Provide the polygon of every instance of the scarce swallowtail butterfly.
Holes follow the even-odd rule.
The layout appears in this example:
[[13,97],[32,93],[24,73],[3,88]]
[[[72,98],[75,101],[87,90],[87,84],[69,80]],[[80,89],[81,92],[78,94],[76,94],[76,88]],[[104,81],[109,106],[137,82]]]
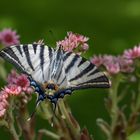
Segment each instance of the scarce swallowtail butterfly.
[[5,59],[11,63],[15,65],[15,67],[20,69],[23,73],[27,74],[30,81],[30,85],[34,88],[36,93],[38,93],[38,97],[36,102],[36,106],[42,101],[46,99],[49,99],[55,106],[56,107],[57,102],[59,98],[63,98],[66,94],[70,95],[73,91],[82,89],[93,88],[106,88],[110,87],[110,83],[108,79],[104,73],[99,71],[96,66],[89,61],[82,57],[74,53],[70,52],[65,52],[60,46],[56,49],[49,47],[45,45],[37,44],[30,44],[26,45],[18,45],[7,47],[0,51],[0,56]]

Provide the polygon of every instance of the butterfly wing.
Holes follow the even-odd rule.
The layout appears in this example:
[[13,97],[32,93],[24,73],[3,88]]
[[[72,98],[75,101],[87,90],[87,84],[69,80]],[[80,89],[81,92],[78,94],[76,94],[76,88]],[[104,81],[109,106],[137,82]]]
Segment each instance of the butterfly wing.
[[48,80],[50,73],[49,66],[51,62],[52,57],[54,52],[54,49],[47,46],[35,44],[29,44],[27,45],[11,46],[3,49],[3,50],[0,51],[0,56],[5,59],[11,63],[12,63],[24,73],[25,73],[28,75],[32,76],[32,78],[36,81],[40,83],[42,83]]
[[7,47],[0,52],[0,55],[11,63],[12,63],[17,67],[23,72],[27,74],[32,76],[32,77],[36,82],[43,83],[49,80],[52,80],[60,86],[60,88],[64,88],[75,87],[75,89],[87,88],[98,87],[109,87],[109,81],[107,77],[106,77],[104,73],[99,71],[96,66],[89,61],[82,57],[76,54],[69,52],[65,52],[59,48],[59,49],[55,51],[54,49],[47,46],[35,44],[30,44],[28,45],[23,45]]
[[68,82],[67,84],[67,88],[71,87],[76,90],[76,89],[93,88],[105,88],[110,87],[110,84],[108,79],[104,73],[99,71],[97,67],[89,61],[82,57],[78,55],[71,52],[65,52],[64,55],[63,59],[65,71]]
[[65,88],[67,85],[67,81],[68,83],[67,78],[67,74],[66,76],[65,70],[63,58],[64,51],[60,48],[57,48],[53,56],[53,60],[50,66],[51,71],[50,74],[50,79],[59,86],[60,90],[61,88]]

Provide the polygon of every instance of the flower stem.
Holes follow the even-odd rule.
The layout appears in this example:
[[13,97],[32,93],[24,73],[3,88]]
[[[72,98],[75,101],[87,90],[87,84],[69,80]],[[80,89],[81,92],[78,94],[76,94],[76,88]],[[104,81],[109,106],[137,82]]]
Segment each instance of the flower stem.
[[41,140],[43,134],[45,134],[45,135],[50,137],[55,140],[59,140],[60,138],[61,137],[56,134],[52,132],[45,129],[41,129],[37,132],[39,132],[38,139],[36,140]]
[[117,78],[116,76],[115,80],[114,78],[112,84],[113,82],[112,87],[111,89],[110,87],[109,94],[110,99],[111,97],[112,103],[111,114],[112,124],[112,128],[114,128],[116,122],[118,110],[118,99],[117,95],[118,97],[117,93],[119,84],[119,80]]
[[14,122],[13,111],[13,103],[14,99],[12,97],[10,100],[10,105],[11,105],[8,111],[7,118],[8,116],[8,123],[9,131],[13,138],[13,140],[19,140],[19,137],[14,126]]

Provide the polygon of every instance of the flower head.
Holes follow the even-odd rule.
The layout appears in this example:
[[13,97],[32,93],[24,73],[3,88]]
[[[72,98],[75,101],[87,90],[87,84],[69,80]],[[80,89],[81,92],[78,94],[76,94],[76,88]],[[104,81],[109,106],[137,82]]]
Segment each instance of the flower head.
[[12,83],[15,84],[19,75],[18,74],[16,71],[17,70],[12,70],[10,74],[8,75],[7,80],[8,83]]
[[97,67],[101,66],[103,63],[103,58],[100,54],[99,56],[95,55],[90,59],[91,63],[95,64]]
[[127,59],[123,57],[125,56],[118,56],[118,60],[120,67],[121,72],[128,73],[130,73],[134,71],[133,62],[133,60],[131,59]]
[[106,68],[109,73],[112,74],[118,74],[120,71],[120,67],[117,57],[109,55],[104,55],[103,58],[103,64]]
[[26,75],[24,74],[22,74],[18,76],[16,81],[16,85],[21,87],[23,91],[26,91],[27,89],[30,85],[30,83]]
[[102,66],[106,67],[104,68],[109,72],[107,73],[114,74],[118,74],[120,72],[126,73],[130,73],[134,71],[133,62],[133,60],[125,58],[124,56],[118,56],[106,55],[102,55],[104,56],[98,55],[100,56],[93,56],[93,59],[92,57],[91,62],[97,66],[97,67]]
[[[13,71],[9,74],[7,79],[8,85],[4,87],[5,88],[1,91],[0,92],[0,117],[1,119],[4,115],[9,104],[8,103],[8,99],[7,101],[8,97],[15,95],[14,96],[22,95],[19,97],[23,97],[22,96],[26,94],[24,93],[32,93],[33,91],[34,90],[30,87],[30,83],[26,75],[24,74],[19,75],[15,70],[11,70]],[[25,95],[24,97],[26,97]],[[23,93],[25,94],[22,94]]]
[[88,50],[89,47],[87,43],[85,42],[87,42],[89,38],[79,34],[71,33],[73,32],[68,32],[67,35],[64,40],[60,41],[57,42],[57,46],[62,46],[62,48],[66,51],[72,52],[76,50],[77,50],[78,55],[79,54]]
[[8,76],[7,80],[9,85],[17,85],[15,86],[20,87],[23,92],[29,93],[33,92],[32,88],[30,87],[30,83],[28,79],[27,75],[23,74],[19,75],[15,70],[12,70],[10,74]]
[[6,90],[4,91],[10,95],[19,95],[20,94],[22,90],[21,87],[14,84],[8,84],[10,85],[6,86],[4,90]]
[[5,28],[7,29],[3,29],[0,33],[0,41],[3,45],[7,47],[8,46],[15,45],[19,44],[19,35],[17,35],[16,31],[13,31],[9,28]]
[[125,50],[123,55],[124,55],[125,58],[130,59],[140,58],[140,45],[138,46],[136,46],[132,49]]

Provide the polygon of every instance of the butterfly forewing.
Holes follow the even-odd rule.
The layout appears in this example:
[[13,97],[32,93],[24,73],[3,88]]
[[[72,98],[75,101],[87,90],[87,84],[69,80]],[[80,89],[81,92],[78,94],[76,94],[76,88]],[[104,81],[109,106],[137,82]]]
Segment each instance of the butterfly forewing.
[[48,76],[50,75],[49,71],[48,67],[49,68],[51,57],[53,55],[54,51],[54,49],[47,46],[34,44],[29,44],[27,45],[11,46],[4,49],[0,52],[0,56],[7,60],[11,63],[12,63],[17,67],[23,72],[31,76],[36,81],[40,83],[42,83],[48,80]]
[[64,52],[61,48],[57,48],[57,50],[56,50],[54,55],[53,56],[53,60],[50,67],[51,71],[51,80],[53,80],[59,87],[60,88],[64,88],[66,87],[68,83],[67,84],[67,79],[64,66],[63,56]]

